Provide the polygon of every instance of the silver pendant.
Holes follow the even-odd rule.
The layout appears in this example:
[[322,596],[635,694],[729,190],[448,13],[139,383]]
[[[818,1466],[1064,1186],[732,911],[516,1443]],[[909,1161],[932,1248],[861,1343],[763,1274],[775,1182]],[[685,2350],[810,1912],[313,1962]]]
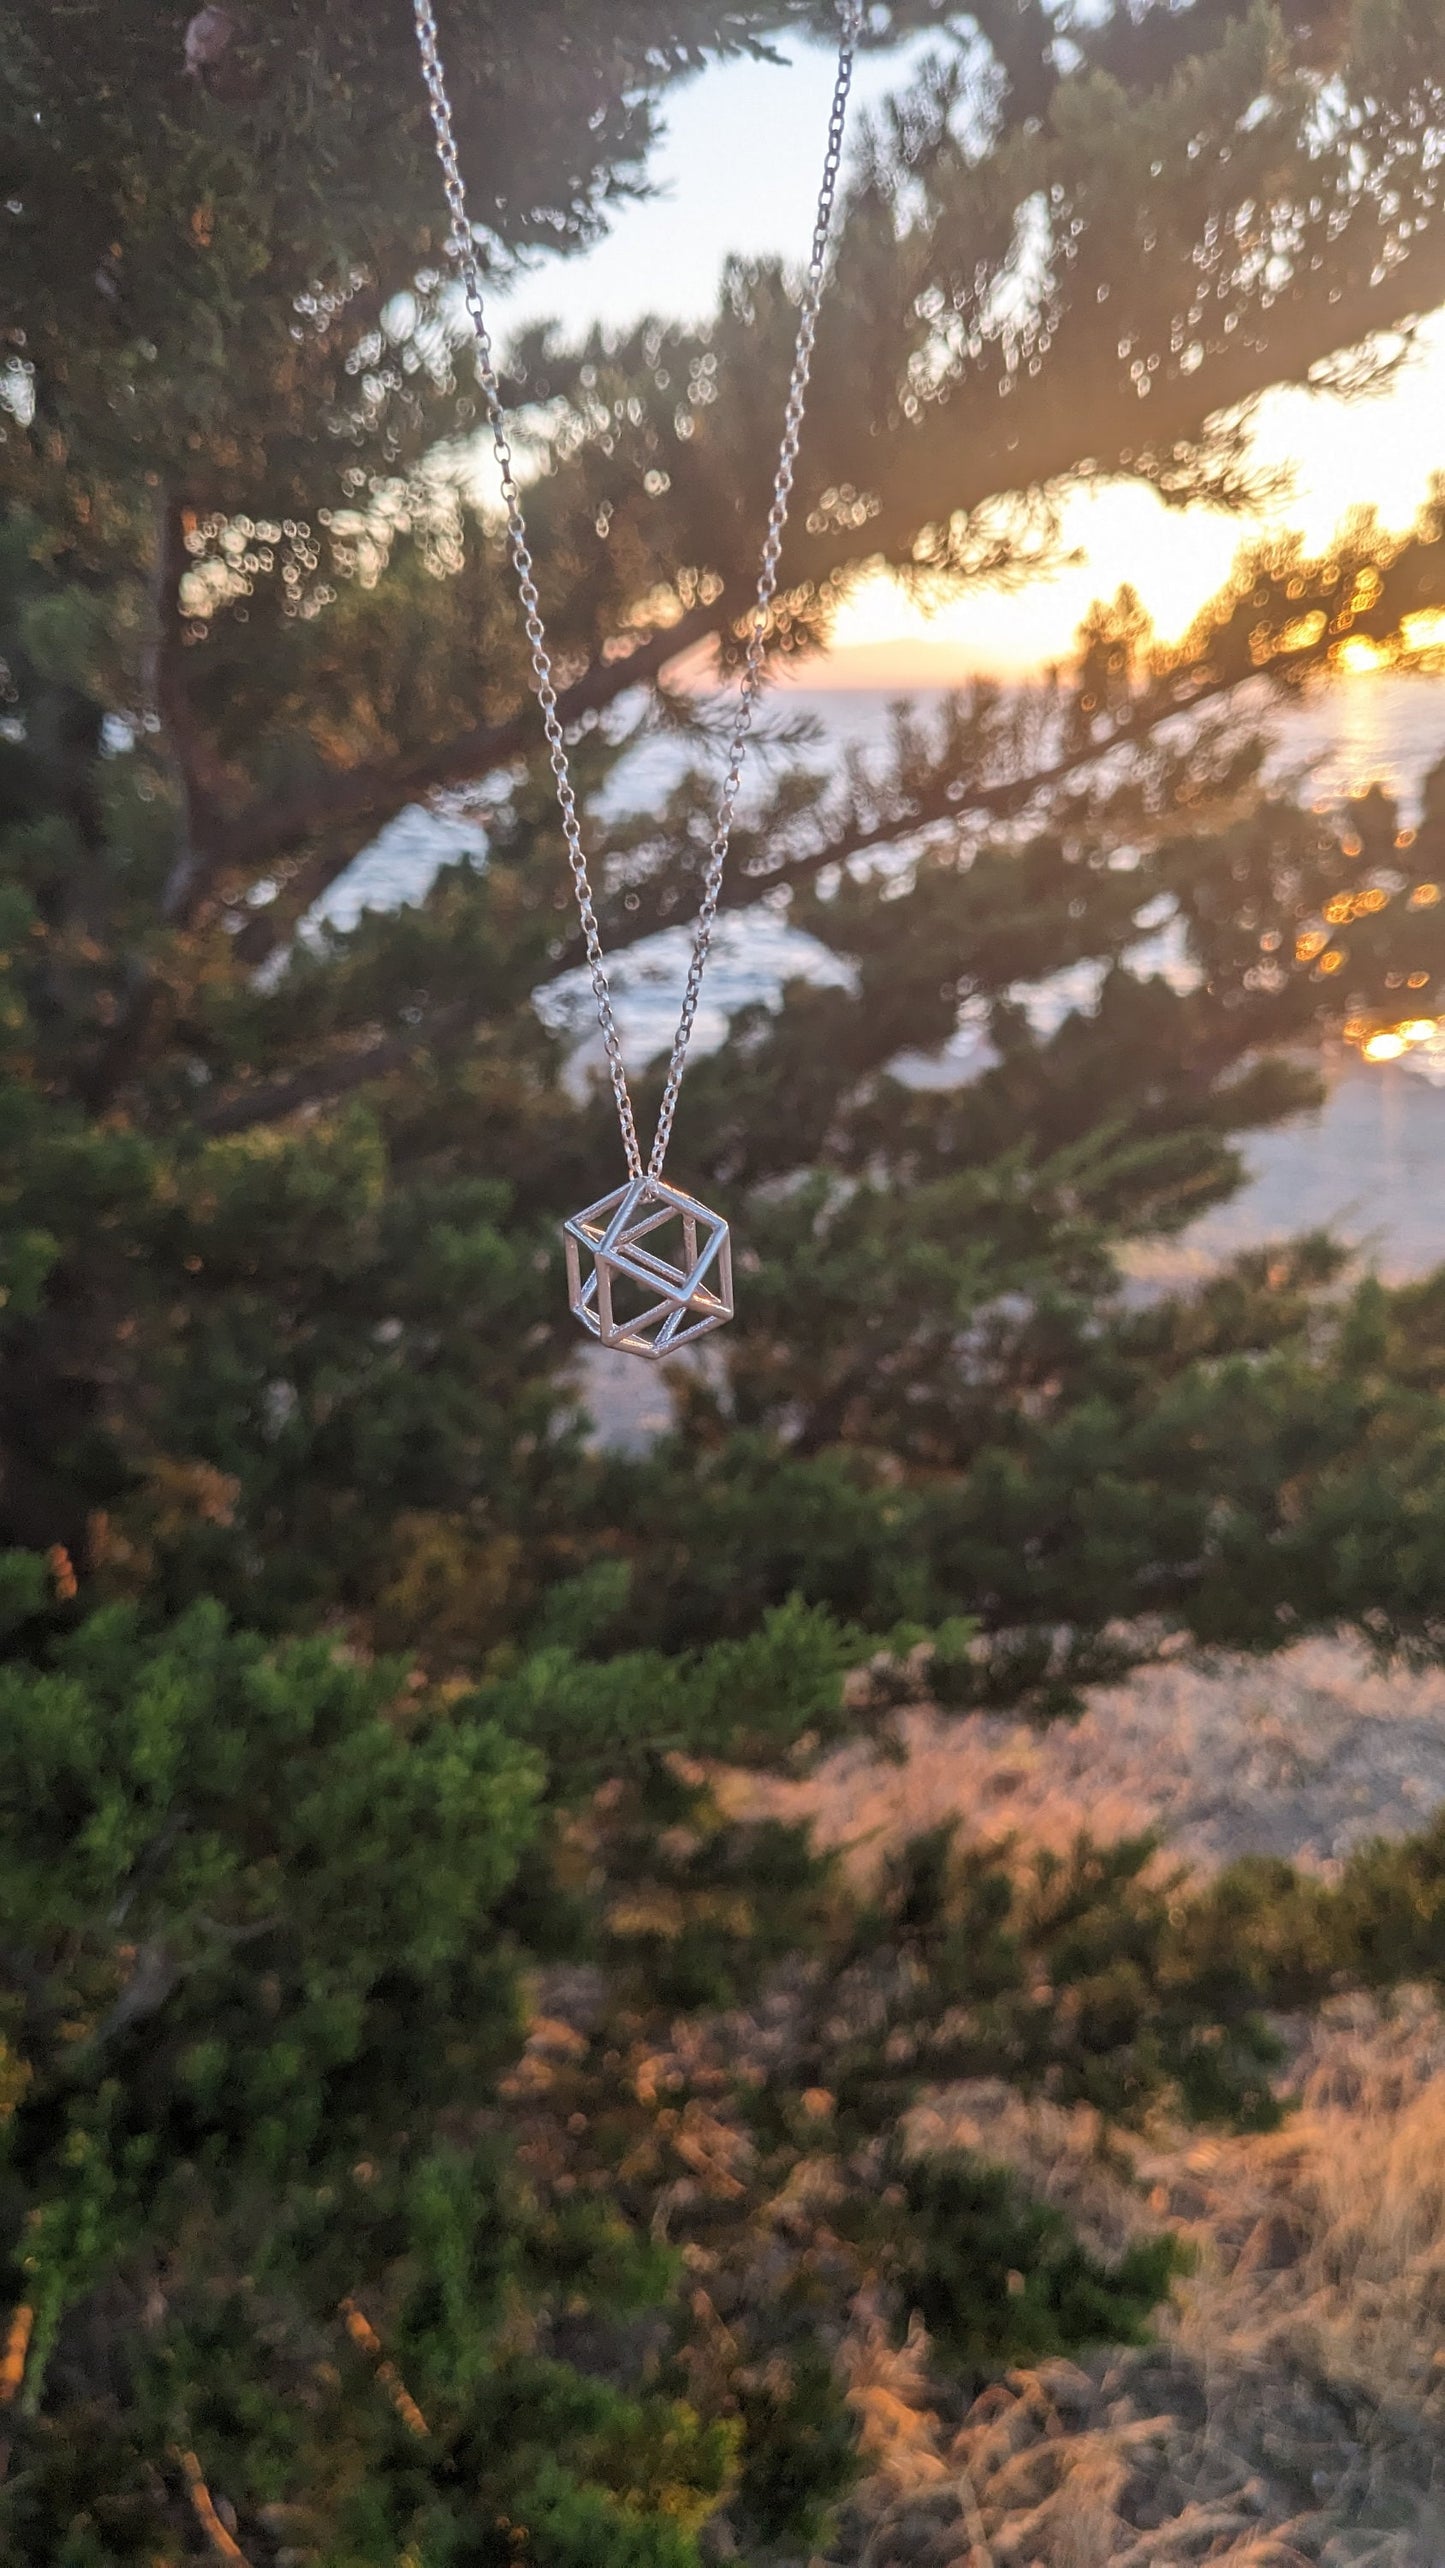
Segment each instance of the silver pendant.
[[570,1308],[586,1330],[602,1344],[654,1360],[725,1324],[734,1314],[730,1236],[728,1223],[697,1200],[652,1174],[634,1177],[564,1223]]

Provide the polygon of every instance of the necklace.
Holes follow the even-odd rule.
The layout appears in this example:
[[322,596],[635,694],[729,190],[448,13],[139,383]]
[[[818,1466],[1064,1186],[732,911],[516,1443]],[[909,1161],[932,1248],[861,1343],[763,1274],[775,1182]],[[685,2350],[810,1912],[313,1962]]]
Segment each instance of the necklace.
[[730,1226],[719,1214],[665,1179],[664,1167],[716,917],[748,738],[761,689],[767,629],[799,451],[862,2],[840,0],[840,43],[823,168],[774,484],[744,656],[743,675],[684,991],[653,1142],[645,1165],[618,1035],[548,648],[460,170],[432,0],[413,0],[417,37],[451,223],[447,250],[462,284],[476,339],[478,374],[500,472],[510,557],[514,568],[627,1169],[627,1180],[563,1223],[570,1308],[600,1344],[657,1359],[727,1323],[734,1311]]

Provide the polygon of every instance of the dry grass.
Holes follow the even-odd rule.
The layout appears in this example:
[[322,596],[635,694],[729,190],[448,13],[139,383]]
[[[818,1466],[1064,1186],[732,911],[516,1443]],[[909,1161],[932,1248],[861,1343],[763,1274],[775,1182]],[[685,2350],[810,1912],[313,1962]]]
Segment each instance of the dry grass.
[[[1263,2139],[1192,2142],[1139,2163],[1147,2205],[1175,2221],[1197,2250],[1198,2271],[1181,2292],[1165,2341],[1202,2388],[1206,2406],[1193,2432],[1168,2447],[1167,2469],[1226,2507],[1238,2491],[1278,2535],[1286,2525],[1305,2556],[1344,2560],[1376,2555],[1424,2564],[1445,2556],[1445,2089],[1445,2025],[1432,1998],[1408,1992],[1386,2010],[1356,1999],[1330,2008],[1302,2039],[1290,2076],[1298,2108],[1281,2131]],[[1234,2534],[1250,2558],[1257,2532]]]
[[1208,1866],[1248,1851],[1328,1864],[1369,1833],[1408,1834],[1445,1801],[1445,1670],[1383,1674],[1357,1647],[1342,1641],[1314,1639],[1270,1661],[1223,1657],[1212,1663],[1177,1657],[1092,1694],[1081,1719],[1042,1728],[1004,1717],[948,1718],[923,1708],[900,1716],[904,1761],[890,1763],[862,1744],[843,1749],[804,1783],[737,1784],[751,1806],[812,1819],[825,1843],[850,1846],[865,1864],[878,1849],[954,1815],[972,1832],[995,1838],[1016,1831],[1031,1843],[1066,1846],[1084,1823],[1101,1840],[1158,1826],[1174,1851]]
[[1438,2568],[1445,2555],[1445,2024],[1432,2002],[1410,1994],[1386,2013],[1357,2000],[1332,2008],[1301,2044],[1291,2079],[1300,2107],[1283,2131],[1260,2140],[1197,2140],[1136,2152],[1133,2186],[1100,2155],[1091,2117],[1025,2105],[1000,2085],[938,2096],[915,2120],[918,2145],[971,2144],[1014,2165],[1043,2195],[1066,2206],[1095,2245],[1115,2250],[1135,2227],[1168,2219],[1192,2241],[1199,2261],[1150,2349],[1018,2373],[989,2389],[960,2420],[943,2418],[921,2331],[896,2352],[872,2309],[859,2311],[848,2350],[849,2390],[874,2467],[836,2556],[854,2568],[1156,2568],[1218,2560],[1236,2568]]
[[[1015,2167],[1038,2193],[1066,2208],[1093,2245],[1113,2251],[1137,2228],[1168,2220],[1189,2238],[1198,2262],[1150,2349],[1014,2375],[950,2418],[918,2327],[898,2351],[871,2307],[859,2308],[846,2352],[849,2388],[873,2467],[832,2556],[852,2568],[1171,2568],[1218,2560],[1239,2568],[1440,2568],[1445,2559],[1445,2022],[1431,1997],[1411,1992],[1385,2007],[1354,1999],[1295,2029],[1287,2084],[1297,2108],[1276,2135],[1138,2145],[1130,2180],[1089,2116],[1026,2103],[1000,2084],[940,2093],[914,2117],[917,2146],[970,2145]],[[1065,1846],[1083,1826],[1102,1837],[1154,1826],[1201,1868],[1255,1849],[1329,1866],[1364,1835],[1404,1833],[1445,1801],[1445,1675],[1384,1677],[1345,1644],[1314,1642],[1274,1662],[1171,1663],[1098,1695],[1077,1727],[1038,1732],[1005,1720],[902,1716],[908,1756],[900,1766],[849,1749],[806,1784],[747,1787],[748,1804],[804,1816],[866,1866],[891,1843],[954,1814],[969,1832]]]

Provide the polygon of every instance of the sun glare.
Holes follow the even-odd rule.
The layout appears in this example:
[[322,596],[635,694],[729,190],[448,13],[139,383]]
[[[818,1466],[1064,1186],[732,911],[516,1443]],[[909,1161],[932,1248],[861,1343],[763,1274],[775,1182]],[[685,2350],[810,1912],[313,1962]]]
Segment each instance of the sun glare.
[[[1091,605],[1126,582],[1138,592],[1163,641],[1178,640],[1207,599],[1224,584],[1241,543],[1265,533],[1297,529],[1310,549],[1322,549],[1354,508],[1374,507],[1387,526],[1404,531],[1426,499],[1439,458],[1438,422],[1445,405],[1445,317],[1423,325],[1414,349],[1386,389],[1364,400],[1296,388],[1263,399],[1254,424],[1252,460],[1281,481],[1279,494],[1259,516],[1239,516],[1211,507],[1168,508],[1149,488],[1125,482],[1079,491],[1063,507],[1055,568],[1012,593],[981,584],[931,611],[883,571],[865,574],[839,611],[830,655],[808,667],[808,684],[854,686],[956,684],[977,673],[1019,678],[1070,658],[1079,624]],[[1402,636],[1410,658],[1445,651],[1445,611],[1428,608],[1406,618]],[[1342,645],[1335,665],[1345,675],[1367,675],[1396,664],[1394,653],[1357,634]]]
[[1391,654],[1366,637],[1355,636],[1348,639],[1339,647],[1334,663],[1336,669],[1346,675],[1367,675],[1391,664]]

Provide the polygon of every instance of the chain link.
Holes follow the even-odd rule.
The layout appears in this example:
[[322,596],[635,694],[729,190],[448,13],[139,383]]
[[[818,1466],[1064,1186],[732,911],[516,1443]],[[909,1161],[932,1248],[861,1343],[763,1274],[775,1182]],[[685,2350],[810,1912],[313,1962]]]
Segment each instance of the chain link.
[[[539,597],[484,304],[480,268],[468,216],[432,0],[413,0],[416,32],[451,222],[448,251],[461,281],[476,340],[479,378],[500,473],[508,537],[599,1021],[629,1174],[634,1179],[644,1173],[640,1143],[617,1029]],[[863,16],[862,0],[840,0],[841,37],[822,178],[801,306],[780,451],[743,664],[743,674],[681,1008],[646,1173],[662,1175],[716,919],[748,740],[762,684],[768,627],[800,446],[857,41]]]

